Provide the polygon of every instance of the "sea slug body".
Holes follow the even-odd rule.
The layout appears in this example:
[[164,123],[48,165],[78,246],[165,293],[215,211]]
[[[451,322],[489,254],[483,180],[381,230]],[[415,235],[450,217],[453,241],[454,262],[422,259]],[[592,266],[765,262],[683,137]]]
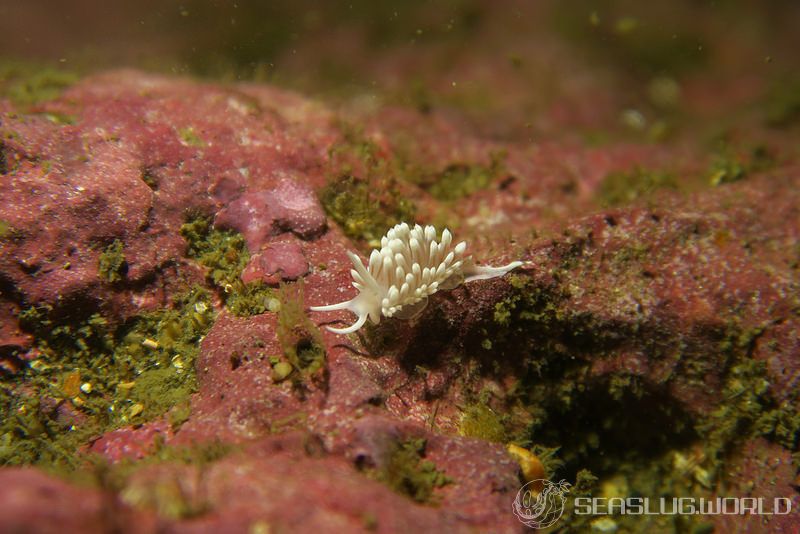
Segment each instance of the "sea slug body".
[[501,267],[475,266],[466,252],[466,242],[461,242],[453,246],[452,236],[448,229],[444,229],[440,238],[434,227],[400,223],[389,230],[381,241],[381,248],[373,250],[366,267],[356,254],[348,252],[354,267],[351,271],[354,286],[360,293],[353,299],[332,305],[311,307],[311,311],[329,311],[346,309],[357,315],[358,319],[349,327],[340,329],[327,327],[330,331],[340,334],[353,333],[362,327],[368,318],[377,325],[382,317],[412,318],[426,307],[428,296],[442,289],[451,289],[463,282],[498,277],[523,264],[519,260]]

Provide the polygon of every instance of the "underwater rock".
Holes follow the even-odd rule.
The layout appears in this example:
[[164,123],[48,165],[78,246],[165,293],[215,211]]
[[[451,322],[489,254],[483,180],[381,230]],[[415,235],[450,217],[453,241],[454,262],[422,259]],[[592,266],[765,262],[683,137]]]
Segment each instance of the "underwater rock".
[[268,242],[269,238],[284,232],[291,232],[304,239],[310,239],[322,233],[326,227],[326,217],[313,192],[309,187],[291,179],[282,179],[273,190],[246,192],[218,212],[215,217],[215,227],[228,228],[238,231],[245,237],[249,251],[256,253]]
[[33,344],[33,336],[20,330],[15,317],[19,312],[19,308],[15,306],[5,306],[0,309],[0,368],[1,372],[16,373],[22,366],[26,358],[26,354]]
[[102,456],[112,462],[118,462],[124,460],[139,460],[151,454],[170,440],[173,434],[171,427],[167,421],[159,420],[134,427],[123,427],[104,434],[90,445],[89,451]]
[[743,496],[760,499],[764,512],[777,512],[773,514],[758,516],[746,514],[739,515],[721,514],[713,516],[714,529],[723,532],[739,531],[744,532],[795,532],[800,530],[800,496],[795,489],[797,477],[797,462],[787,450],[764,439],[755,439],[744,443],[731,459],[726,467],[727,475],[726,483],[723,489],[716,492],[715,498],[723,498],[733,496]]
[[134,534],[152,532],[156,527],[157,521],[152,513],[144,511],[135,511],[123,503],[101,491],[70,484],[35,469],[6,467],[0,470],[0,521],[0,532],[35,532],[49,533],[68,532],[103,533],[111,531],[122,531]]
[[[233,201],[240,191],[258,191],[275,233],[291,231],[306,239],[324,232],[325,218],[309,184],[320,178],[307,168],[319,168],[319,150],[307,136],[303,125],[288,125],[272,107],[273,100],[282,102],[280,111],[314,121],[315,137],[326,143],[327,130],[315,115],[328,111],[306,106],[302,100],[268,88],[253,89],[256,95],[131,71],[119,71],[113,74],[100,74],[71,87],[61,100],[49,102],[36,114],[23,114],[6,102],[0,109],[0,156],[4,180],[0,180],[0,237],[4,251],[0,257],[0,277],[12,284],[18,301],[79,311],[100,304],[111,319],[124,319],[141,311],[142,302],[154,307],[166,304],[175,283],[202,282],[202,276],[185,257],[186,244],[178,232],[188,214],[212,214],[219,209],[216,202]],[[105,251],[116,242],[121,243],[122,268],[110,277],[99,266]],[[263,242],[254,233],[251,243],[255,253]],[[187,278],[182,282],[176,281],[175,268]]]
[[271,192],[267,200],[278,228],[284,231],[290,231],[304,239],[311,239],[321,234],[325,230],[327,223],[327,218],[314,192],[307,184],[295,179],[283,178]]
[[264,243],[271,237],[281,232],[275,225],[275,220],[269,202],[270,192],[266,191],[245,193],[220,210],[215,216],[214,223],[216,227],[233,229],[240,233],[244,236],[249,250],[255,252],[259,251]]
[[[23,308],[46,303],[71,328],[70,315],[104,314],[121,333],[141,313],[169,305],[189,287],[200,285],[214,295],[189,307],[189,322],[207,327],[191,368],[173,344],[187,323],[169,319],[157,338],[124,340],[133,358],[163,349],[157,367],[197,374],[189,411],[171,422],[169,412],[141,423],[90,436],[90,449],[114,463],[184,446],[198,456],[144,466],[113,491],[116,507],[139,510],[122,532],[152,525],[154,512],[166,530],[320,530],[522,531],[509,506],[520,484],[519,468],[505,450],[505,440],[559,447],[570,477],[588,464],[602,478],[624,469],[646,473],[663,453],[701,443],[723,463],[729,451],[740,471],[717,475],[737,489],[772,476],[783,493],[795,482],[787,460],[796,448],[799,370],[797,279],[800,170],[787,162],[780,170],[713,187],[702,181],[682,190],[649,177],[644,168],[670,165],[690,177],[703,157],[685,148],[624,142],[588,147],[575,142],[540,141],[529,146],[485,140],[439,114],[389,108],[351,117],[357,127],[341,126],[325,106],[268,85],[225,86],[126,71],[89,77],[32,115],[2,103],[0,263],[2,371],[19,381],[32,380],[53,358],[15,324]],[[363,187],[336,193],[356,197],[357,217],[400,222],[371,190],[383,175],[399,176],[421,222],[440,217],[459,222],[473,255],[493,265],[524,258],[532,264],[501,279],[476,281],[431,296],[426,310],[409,322],[390,318],[344,339],[322,328],[348,324],[349,314],[308,312],[309,303],[338,302],[354,297],[347,250],[369,250],[369,236],[327,221],[316,194],[331,177],[355,173]],[[32,471],[0,470],[0,527],[17,526],[11,515],[22,493],[34,502],[40,490],[61,514],[69,500],[80,499],[92,510],[74,509],[62,524],[82,520],[105,527],[94,511],[103,494],[78,489]],[[180,228],[195,214],[207,222],[216,213],[215,225],[241,233],[253,257],[243,266],[242,237],[230,231],[206,264],[190,256]],[[271,284],[300,279],[305,293],[280,299],[271,287],[255,296],[257,315],[238,317],[226,304],[227,292],[259,279]],[[398,449],[431,484],[417,495],[377,480]],[[112,388],[46,401],[57,406],[55,423],[81,425],[85,402],[119,394]],[[43,531],[58,520],[25,504],[19,516]],[[42,115],[48,110],[75,115],[62,124]],[[348,168],[331,167],[335,151],[347,153]],[[64,377],[42,375],[47,388],[62,388]],[[201,449],[218,441],[226,453]]]
[[302,245],[295,241],[287,241],[271,241],[258,253],[253,255],[242,273],[242,281],[248,283],[259,280],[269,285],[275,285],[284,280],[290,281],[298,279],[309,272],[309,265],[304,255]]
[[174,506],[186,516],[195,509],[190,527],[178,517],[163,522],[178,532],[185,529],[233,532],[253,531],[263,525],[298,532],[359,532],[363,531],[404,532],[419,529],[429,532],[472,532],[476,529],[505,533],[520,532],[513,517],[476,518],[468,527],[464,517],[475,518],[475,508],[486,508],[478,503],[458,502],[463,506],[456,514],[440,507],[424,506],[394,492],[381,483],[358,472],[349,461],[339,456],[320,454],[313,437],[301,432],[290,432],[259,440],[202,467],[190,464],[166,464],[150,466],[140,470],[127,481],[123,491],[127,502],[147,507]]

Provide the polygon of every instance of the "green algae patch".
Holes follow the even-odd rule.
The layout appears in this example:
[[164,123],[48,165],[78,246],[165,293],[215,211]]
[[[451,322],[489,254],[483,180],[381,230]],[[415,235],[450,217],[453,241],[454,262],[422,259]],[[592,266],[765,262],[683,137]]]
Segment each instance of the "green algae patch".
[[[523,276],[513,275],[507,278],[513,289],[496,304],[487,327],[493,342],[487,358],[500,359],[516,380],[498,394],[492,411],[500,415],[508,439],[523,446],[533,446],[537,454],[555,456],[554,448],[558,450],[558,458],[548,469],[566,478],[574,477],[581,469],[589,469],[599,476],[608,476],[627,466],[642,470],[658,455],[672,447],[681,447],[695,438],[690,418],[676,402],[672,402],[660,392],[644,388],[637,377],[623,372],[613,372],[605,376],[592,376],[591,365],[615,354],[633,340],[644,344],[650,335],[658,336],[651,325],[608,322],[591,314],[570,311],[568,295],[563,287],[567,282],[543,285]],[[551,274],[556,280],[571,279],[571,274],[557,269]],[[662,436],[657,430],[665,425],[677,430],[668,437]],[[560,254],[567,265],[571,264],[568,249]],[[652,353],[656,359],[659,347],[653,346]],[[625,412],[624,419],[613,416]]]
[[708,416],[698,423],[697,430],[704,437],[706,453],[715,469],[722,467],[726,453],[744,438],[768,429],[760,429],[758,424],[767,408],[769,383],[766,379],[764,363],[746,359],[732,365],[722,395],[724,401]]
[[59,422],[49,402],[43,403],[36,395],[24,396],[14,386],[4,379],[0,383],[0,409],[5,415],[0,426],[0,465],[24,465],[37,464],[55,471],[70,471],[80,466],[80,461],[75,452],[80,446],[85,445],[92,436],[99,434],[100,426],[91,421],[77,427]]
[[[524,328],[528,328],[534,324],[543,327],[547,327],[567,320],[561,307],[566,295],[561,292],[554,292],[547,288],[537,286],[527,277],[512,274],[506,278],[512,287],[511,293],[495,304],[493,314],[493,321],[500,329],[501,334],[509,329],[513,330],[521,326],[521,323],[531,323]],[[502,342],[501,338],[495,337],[495,342]]]
[[8,98],[16,105],[22,107],[29,107],[58,98],[65,89],[77,82],[79,77],[76,73],[39,64],[14,61],[2,60],[0,64],[0,97]]
[[[304,293],[304,284],[302,280],[291,284],[282,284],[276,294],[281,305],[278,311],[277,332],[278,340],[285,358],[294,370],[299,371],[298,376],[310,376],[325,368],[326,356],[322,335],[317,326],[310,320],[305,312]],[[291,372],[284,366],[279,367],[280,362],[275,362],[274,371],[286,378]]]
[[188,255],[196,260],[207,269],[207,278],[210,284],[219,290],[224,299],[227,308],[236,315],[241,316],[257,315],[266,311],[270,299],[274,297],[274,291],[260,281],[245,284],[241,279],[241,274],[249,261],[250,255],[243,236],[237,232],[213,228],[210,217],[199,216],[182,225],[180,232],[188,244]]
[[389,194],[384,198],[383,192],[365,180],[351,175],[343,175],[327,185],[320,194],[320,199],[326,212],[342,229],[346,235],[352,239],[364,241],[371,244],[380,239],[388,229],[399,221],[413,220],[414,210],[410,201],[391,199]]
[[11,223],[5,220],[0,219],[0,241],[11,240],[14,236],[18,234],[19,232]]
[[123,280],[127,271],[127,265],[124,253],[124,247],[123,242],[117,239],[100,254],[98,262],[98,269],[100,277],[111,283],[119,282]]
[[400,221],[412,222],[417,208],[411,200],[404,197],[400,182],[396,177],[399,173],[396,162],[382,154],[376,145],[351,127],[343,126],[343,141],[329,149],[329,178],[327,186],[318,195],[325,211],[351,239],[365,241],[373,247],[391,226]]
[[674,175],[668,172],[637,167],[629,171],[620,171],[609,173],[603,180],[597,193],[599,203],[605,207],[610,207],[624,205],[648,196],[661,189],[671,189],[675,191],[678,187],[678,183]]
[[257,315],[264,313],[269,310],[269,302],[275,299],[275,291],[269,287],[261,280],[257,280],[246,284],[240,280],[231,285],[226,294],[225,303],[227,308],[235,315],[242,317]]
[[[190,394],[196,390],[194,362],[199,352],[199,340],[208,331],[214,319],[209,294],[201,289],[195,289],[175,299],[173,307],[143,314],[114,329],[102,315],[96,314],[76,325],[60,324],[52,318],[52,310],[48,307],[29,308],[20,313],[20,325],[36,337],[35,357],[15,375],[4,375],[0,381],[0,403],[8,416],[0,425],[0,465],[38,464],[55,470],[71,470],[80,466],[82,460],[77,450],[92,437],[125,425],[142,423],[166,414],[174,425],[183,419]],[[177,406],[174,418],[170,412]]]
[[504,443],[507,439],[507,434],[504,423],[505,415],[499,414],[484,402],[478,402],[467,406],[462,413],[458,429],[461,435],[500,443]]
[[178,136],[182,143],[187,146],[198,148],[202,148],[206,146],[205,142],[196,132],[193,127],[185,127],[177,130]]
[[[196,384],[194,380],[187,380],[185,376],[171,367],[163,369],[152,369],[142,372],[135,381],[129,397],[135,401],[130,410],[132,420],[139,416],[145,417],[149,414],[156,413],[164,413],[171,408],[188,400],[190,395],[196,391]],[[183,413],[169,418],[173,427],[180,426],[179,422],[188,419]],[[182,405],[181,410],[186,408]]]
[[425,183],[420,184],[433,196],[439,200],[446,201],[453,201],[473,194],[481,190],[486,189],[497,179],[507,173],[505,165],[506,153],[501,150],[490,154],[490,161],[489,165],[476,164],[454,163],[449,165],[442,171],[427,178]]
[[715,154],[707,172],[708,182],[714,186],[737,182],[746,178],[751,174],[767,170],[775,165],[774,158],[767,148],[761,145],[755,146],[748,152],[738,151],[725,143]]
[[719,343],[720,352],[727,355],[730,363],[722,393],[723,400],[712,412],[697,423],[697,431],[703,438],[705,455],[708,459],[711,477],[724,467],[724,461],[728,453],[737,445],[749,439],[760,436],[780,444],[797,454],[800,437],[800,411],[795,406],[793,400],[776,398],[772,393],[765,361],[751,359],[750,354],[756,341],[765,331],[764,327],[742,328],[733,321],[727,327],[726,334]]
[[407,441],[396,443],[388,454],[384,465],[374,470],[370,474],[399,494],[404,495],[420,503],[435,503],[435,490],[450,483],[451,479],[442,472],[438,470],[432,461],[425,459],[426,439],[412,439]]
[[201,216],[193,219],[181,226],[180,232],[188,244],[188,255],[196,260],[208,269],[207,277],[214,286],[224,289],[240,280],[241,273],[251,258],[243,236],[237,232],[226,230],[220,230],[213,228],[210,218]]
[[[764,362],[752,359],[753,348],[769,326],[744,327],[733,319],[726,327],[710,326],[701,333],[705,339],[697,347],[643,320],[626,325],[614,321],[607,323],[590,315],[569,313],[568,301],[558,296],[557,287],[540,287],[518,276],[509,278],[514,290],[495,305],[491,355],[502,359],[510,346],[515,348],[514,359],[505,361],[518,381],[498,398],[499,414],[508,415],[506,427],[515,442],[540,444],[558,448],[565,465],[559,476],[570,478],[584,467],[603,479],[601,497],[626,497],[632,495],[710,497],[710,491],[724,471],[726,462],[739,445],[760,436],[796,452],[800,433],[800,414],[791,399],[781,401],[772,394]],[[632,344],[652,362],[675,357],[687,383],[701,386],[707,371],[709,346],[718,363],[726,368],[720,401],[706,414],[692,413],[658,387],[621,368],[601,377],[590,370],[592,365],[631,349]],[[696,518],[685,518],[678,529],[703,528]],[[636,529],[632,518],[615,518],[620,529]],[[516,427],[516,406],[528,413],[518,420],[527,426]],[[669,527],[658,522],[658,518],[646,518],[650,527]],[[570,274],[555,270],[554,277],[571,279]],[[667,436],[657,430],[666,427],[674,430]],[[565,509],[565,518],[569,521],[570,508]]]

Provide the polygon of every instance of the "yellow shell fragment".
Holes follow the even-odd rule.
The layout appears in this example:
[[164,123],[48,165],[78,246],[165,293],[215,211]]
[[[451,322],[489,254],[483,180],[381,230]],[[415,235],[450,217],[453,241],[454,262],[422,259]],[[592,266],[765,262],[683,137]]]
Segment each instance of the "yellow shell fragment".
[[526,482],[545,478],[545,470],[541,461],[537,456],[527,449],[521,447],[514,444],[508,444],[507,450],[520,466],[524,478]]

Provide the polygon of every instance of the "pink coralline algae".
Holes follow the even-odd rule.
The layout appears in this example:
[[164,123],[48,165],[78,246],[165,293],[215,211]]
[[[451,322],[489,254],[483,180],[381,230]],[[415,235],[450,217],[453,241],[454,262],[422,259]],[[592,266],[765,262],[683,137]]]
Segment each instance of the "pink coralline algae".
[[276,285],[283,280],[296,280],[309,272],[309,266],[300,244],[295,241],[281,241],[268,244],[261,252],[253,255],[249,263],[242,273],[241,278],[243,282],[249,283],[257,280],[261,280],[270,285]]
[[319,235],[326,229],[326,217],[311,188],[291,179],[282,179],[275,188],[267,190],[247,192],[219,211],[214,221],[217,227],[229,228],[242,233],[251,252],[259,251],[270,237],[286,232],[291,232],[304,239],[309,239]]
[[[0,430],[0,532],[443,532],[524,532],[511,507],[530,467],[509,454],[508,443],[555,450],[546,476],[597,496],[611,483],[636,496],[790,498],[793,513],[769,518],[741,515],[672,518],[619,515],[603,527],[620,531],[800,532],[797,453],[800,448],[800,153],[796,128],[764,129],[751,87],[769,85],[761,49],[777,49],[791,34],[763,48],[732,34],[704,52],[750,58],[739,80],[726,59],[724,71],[700,68],[679,76],[681,105],[670,112],[641,102],[649,123],[644,131],[620,131],[619,116],[643,80],[590,69],[549,37],[497,50],[479,37],[504,36],[519,14],[502,2],[483,4],[476,45],[458,52],[451,39],[420,39],[411,56],[404,41],[394,62],[379,54],[381,71],[401,82],[412,69],[426,95],[381,93],[382,82],[335,107],[264,83],[208,83],[128,71],[93,74],[58,97],[26,110],[0,95]],[[334,333],[354,322],[347,304],[322,312],[313,305],[353,302],[352,259],[376,248],[381,254],[380,319],[346,338]],[[437,250],[374,241],[403,219],[454,229],[470,248],[435,236]],[[244,236],[251,260],[241,274],[239,239],[195,241],[207,218]],[[496,266],[524,259],[524,270],[470,282],[466,253]],[[565,509],[557,528],[579,532],[604,525]],[[245,283],[274,283],[301,281],[275,297]],[[42,464],[73,475],[68,482],[13,462]],[[720,94],[720,74],[727,96],[748,103],[743,109],[697,95]],[[526,14],[525,21],[552,21],[544,2]],[[125,263],[122,280],[106,277],[108,258]],[[712,185],[708,171],[718,171],[720,155],[731,181]],[[731,154],[717,154],[707,140],[723,138]],[[327,225],[322,205],[346,214]],[[426,53],[439,41],[450,62]],[[416,63],[432,56],[434,80]],[[299,48],[294,62],[308,72],[308,59]],[[330,34],[299,41],[331,44]],[[350,59],[348,39],[335,38]]]

